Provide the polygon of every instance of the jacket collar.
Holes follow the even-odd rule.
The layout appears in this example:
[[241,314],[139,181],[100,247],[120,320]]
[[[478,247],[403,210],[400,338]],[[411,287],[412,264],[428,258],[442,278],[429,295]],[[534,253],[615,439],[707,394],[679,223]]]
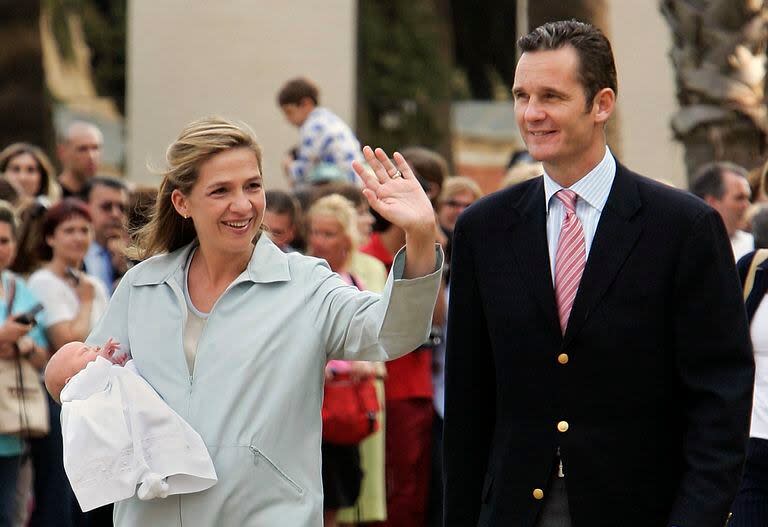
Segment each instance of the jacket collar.
[[[256,283],[266,283],[286,281],[291,280],[288,258],[266,235],[261,234],[258,239],[246,270],[235,281],[250,281]],[[138,265],[133,285],[139,286],[146,285],[157,285],[168,281],[179,273],[183,274],[183,268],[192,249],[199,244],[196,240],[174,252],[155,256]]]

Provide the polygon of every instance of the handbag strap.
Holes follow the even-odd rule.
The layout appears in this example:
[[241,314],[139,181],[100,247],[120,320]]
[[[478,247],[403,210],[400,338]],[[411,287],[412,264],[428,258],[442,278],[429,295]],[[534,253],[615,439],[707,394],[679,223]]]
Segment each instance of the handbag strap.
[[[30,427],[26,413],[25,389],[24,385],[21,359],[18,346],[14,342],[15,352],[16,381],[19,392],[19,428],[21,437],[30,437]],[[7,316],[11,315],[16,293],[16,279],[13,277],[9,277],[6,290],[7,304]]]
[[16,281],[14,277],[9,277],[6,289],[7,307],[7,311],[6,315],[10,316],[12,309],[13,304],[15,300],[16,288]]

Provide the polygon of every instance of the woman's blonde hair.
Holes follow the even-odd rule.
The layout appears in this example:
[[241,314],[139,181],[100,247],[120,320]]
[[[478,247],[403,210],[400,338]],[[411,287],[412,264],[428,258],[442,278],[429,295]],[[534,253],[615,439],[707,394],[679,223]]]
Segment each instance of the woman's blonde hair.
[[438,200],[438,207],[449,200],[457,194],[464,192],[468,192],[473,195],[475,200],[480,199],[483,195],[482,190],[475,180],[469,178],[464,176],[454,176],[447,179],[444,184]]
[[253,132],[246,124],[219,117],[206,117],[192,122],[184,128],[175,142],[170,145],[166,153],[167,169],[161,173],[163,178],[158,191],[157,198],[148,223],[135,233],[135,245],[128,253],[133,258],[141,260],[157,254],[174,251],[193,241],[197,236],[192,220],[183,218],[174,207],[170,198],[175,189],[188,196],[197,181],[200,166],[215,155],[234,148],[247,148],[255,154],[259,170],[262,171],[262,152]]
[[306,223],[308,230],[314,217],[321,216],[329,216],[335,219],[341,225],[343,234],[350,242],[350,247],[349,256],[359,246],[360,240],[359,231],[357,227],[357,213],[354,206],[350,200],[338,194],[332,194],[321,198],[314,202],[310,208],[306,216]]

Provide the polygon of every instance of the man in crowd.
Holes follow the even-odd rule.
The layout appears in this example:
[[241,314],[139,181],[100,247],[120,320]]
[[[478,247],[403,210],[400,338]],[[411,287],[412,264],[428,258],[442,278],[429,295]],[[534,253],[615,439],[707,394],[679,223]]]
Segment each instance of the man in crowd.
[[742,256],[754,250],[754,240],[751,234],[741,230],[748,209],[750,205],[751,190],[747,177],[748,173],[743,167],[727,162],[717,162],[707,164],[699,168],[694,176],[690,191],[704,200],[720,214],[730,239],[733,252],[736,261]]
[[127,260],[123,252],[127,239],[127,208],[129,196],[125,184],[120,180],[108,177],[97,176],[88,180],[83,189],[84,196],[90,210],[94,232],[94,239],[90,245],[84,261],[87,273],[99,279],[104,283],[107,292],[111,295],[114,288],[115,280],[121,277],[127,269]]
[[293,158],[287,158],[284,162],[284,166],[293,184],[302,184],[307,182],[312,171],[320,168],[323,164],[334,165],[345,174],[349,182],[358,183],[357,177],[351,167],[351,161],[356,160],[363,162],[359,142],[354,133],[342,119],[326,108],[319,106],[319,90],[313,82],[305,78],[297,78],[287,82],[280,90],[277,97],[278,103],[287,120],[299,129],[300,136],[299,145]]
[[728,237],[719,215],[693,196],[639,176],[617,162],[606,145],[605,126],[614,109],[617,90],[616,73],[610,43],[597,28],[574,20],[544,24],[519,40],[521,54],[514,80],[515,113],[520,132],[533,159],[543,162],[545,174],[482,199],[461,215],[455,228],[448,327],[444,448],[446,526],[589,527],[723,527],[739,483],[749,422],[754,371],[748,329]]
[[93,124],[81,121],[75,121],[69,125],[58,144],[57,153],[63,169],[58,179],[63,191],[63,197],[74,196],[84,198],[83,189],[87,181],[97,173],[100,165],[103,140],[102,132]]
[[276,189],[266,190],[266,205],[263,223],[268,228],[270,237],[277,246],[284,252],[293,252],[296,250],[292,245],[293,241],[296,236],[299,219],[300,207],[294,197],[288,192]]

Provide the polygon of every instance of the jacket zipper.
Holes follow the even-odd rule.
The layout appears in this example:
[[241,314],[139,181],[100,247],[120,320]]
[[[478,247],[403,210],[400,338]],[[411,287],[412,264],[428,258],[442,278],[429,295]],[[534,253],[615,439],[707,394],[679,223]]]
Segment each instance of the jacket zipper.
[[295,490],[300,496],[304,494],[304,490],[295,482],[282,470],[256,447],[249,445],[249,449],[253,455],[255,463],[259,458],[264,460],[272,469],[279,476]]

